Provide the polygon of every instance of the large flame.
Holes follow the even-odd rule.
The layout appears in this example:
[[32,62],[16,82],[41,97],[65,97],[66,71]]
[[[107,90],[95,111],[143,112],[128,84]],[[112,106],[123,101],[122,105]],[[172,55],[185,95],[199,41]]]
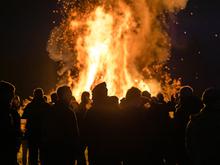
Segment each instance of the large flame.
[[162,90],[161,81],[164,73],[162,69],[164,65],[169,58],[170,40],[162,25],[162,14],[164,10],[173,11],[179,8],[183,8],[187,0],[165,0],[161,1],[157,0],[152,1],[136,0],[135,2],[122,0],[116,1],[109,0],[97,4],[91,9],[83,13],[74,9],[67,12],[68,16],[61,24],[53,30],[49,41],[48,48],[51,58],[62,63],[62,68],[59,72],[60,76],[66,73],[73,73],[68,75],[68,82],[72,87],[74,95],[78,98],[83,91],[89,91],[97,84],[104,81],[107,83],[110,95],[116,95],[122,98],[128,89],[133,86],[137,87],[142,90],[146,90],[150,92],[154,95]]
[[[134,23],[130,9],[126,9],[127,12],[123,14],[123,19],[119,20],[121,18],[114,17],[115,13],[107,13],[103,7],[98,7],[91,14],[87,19],[85,23],[87,27],[86,34],[78,38],[76,47],[78,54],[77,58],[79,62],[84,66],[79,76],[80,78],[77,86],[73,89],[73,93],[76,94],[81,92],[85,90],[89,91],[94,85],[103,81],[107,82],[110,96],[111,95],[123,96],[127,90],[132,86],[136,86],[141,89],[144,89],[150,91],[150,89],[147,84],[143,82],[142,77],[133,72],[131,60],[130,58],[129,47],[131,44],[129,40],[129,33],[134,29],[136,25],[131,25]],[[72,21],[69,25],[74,25],[72,30],[76,30],[75,29],[76,22]]]

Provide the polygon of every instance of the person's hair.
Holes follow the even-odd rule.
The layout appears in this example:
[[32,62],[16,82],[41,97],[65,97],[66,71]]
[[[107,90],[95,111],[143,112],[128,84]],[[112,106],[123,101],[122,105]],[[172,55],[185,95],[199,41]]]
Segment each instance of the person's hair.
[[15,106],[19,107],[21,105],[21,101],[19,96],[17,95],[13,97],[15,98],[12,99],[12,106],[13,106],[17,107]]
[[151,93],[147,91],[143,91],[142,94],[142,96],[149,98],[151,97]]
[[193,88],[189,86],[184,86],[180,88],[179,95],[181,98],[186,97],[192,96],[193,94]]
[[46,95],[43,96],[43,97],[46,102],[48,101],[48,99]]
[[64,85],[64,86],[59,87],[57,90],[57,95],[59,100],[63,100],[70,99],[72,98],[72,94],[71,90],[69,86]]
[[104,82],[102,83],[101,83],[95,86],[93,90],[92,89],[92,93],[93,101],[97,99],[98,98],[104,98],[108,95],[108,91],[106,85],[106,83]]
[[111,102],[112,103],[116,105],[119,104],[119,98],[116,96],[110,96],[109,98]]
[[44,92],[42,88],[36,88],[35,90],[34,88],[33,94],[34,98],[43,98],[44,96]]
[[203,93],[202,96],[202,100],[205,105],[210,105],[220,101],[220,90],[218,89],[216,89],[212,87],[211,88],[207,88]]
[[129,89],[126,94],[126,99],[128,100],[136,98],[141,96],[141,92],[138,88],[134,87],[133,87]]
[[157,96],[158,101],[164,101],[164,95],[162,93],[158,93]]
[[57,103],[58,97],[56,92],[55,92],[51,94],[51,101],[55,103],[56,101]]
[[15,94],[15,86],[8,82],[4,81],[0,81],[0,99],[1,101],[6,103],[10,103],[13,98]]
[[90,97],[90,93],[86,91],[84,91],[81,96],[81,102],[87,102],[89,97]]

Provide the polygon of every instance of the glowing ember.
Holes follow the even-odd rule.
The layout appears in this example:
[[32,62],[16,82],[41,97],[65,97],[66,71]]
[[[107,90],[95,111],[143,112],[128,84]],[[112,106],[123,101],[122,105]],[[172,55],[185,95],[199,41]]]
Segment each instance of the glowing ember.
[[[67,14],[69,17],[62,22],[60,26],[55,28],[52,32],[48,46],[48,50],[52,59],[60,62],[62,66],[59,75],[68,75],[68,82],[72,87],[74,95],[78,98],[83,91],[89,91],[97,84],[104,81],[107,83],[110,95],[116,95],[120,97],[124,96],[126,92],[130,87],[135,86],[142,90],[148,90],[154,95],[163,89],[162,84],[164,80],[165,74],[162,68],[169,58],[170,41],[167,34],[162,27],[162,18],[160,16],[164,10],[173,11],[178,8],[182,8],[186,2],[182,0],[177,1],[165,0],[160,2],[155,0],[155,2],[140,0],[133,2],[123,0],[119,1],[105,1],[101,3],[93,5],[93,9],[89,9],[87,13],[83,13],[76,10],[68,10]],[[68,4],[66,8],[68,9]]]

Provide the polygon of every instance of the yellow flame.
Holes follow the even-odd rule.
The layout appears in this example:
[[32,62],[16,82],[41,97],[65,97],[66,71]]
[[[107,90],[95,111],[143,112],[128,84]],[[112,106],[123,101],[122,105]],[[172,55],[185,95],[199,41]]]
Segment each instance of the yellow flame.
[[[48,44],[49,57],[60,63],[62,68],[58,71],[59,76],[64,76],[60,84],[68,83],[72,88],[73,95],[78,99],[83,91],[90,91],[96,85],[104,80],[107,84],[109,95],[115,95],[121,98],[125,95],[128,89],[134,86],[142,90],[146,90],[155,95],[162,90],[165,94],[170,95],[180,86],[178,81],[172,81],[169,74],[167,79],[166,73],[163,69],[164,65],[170,57],[170,39],[163,26],[163,21],[161,15],[164,11],[173,12],[185,7],[188,0],[134,0],[136,1],[120,0],[116,1],[112,0],[107,0],[93,5],[83,12],[79,10],[72,9],[71,5],[64,6],[67,16],[59,26],[54,28],[51,34]],[[77,72],[71,72],[77,70]]]
[[[133,23],[131,12],[130,10],[125,10],[127,11],[124,16],[122,22],[115,24],[116,23],[112,14],[107,13],[103,7],[97,7],[94,12],[87,18],[86,23],[87,30],[85,34],[79,37],[76,45],[78,61],[81,62],[84,67],[79,76],[79,81],[73,90],[74,95],[79,96],[82,91],[90,91],[93,86],[103,81],[107,82],[108,87],[110,95],[116,95],[120,97],[124,96],[126,92],[130,87],[135,86],[141,89],[150,91],[150,89],[146,83],[141,79],[137,77],[134,79],[134,74],[129,71],[129,51],[128,53],[129,46],[127,41],[129,36],[124,33],[129,32],[132,28],[131,24]],[[74,20],[69,25],[75,27],[77,24]]]

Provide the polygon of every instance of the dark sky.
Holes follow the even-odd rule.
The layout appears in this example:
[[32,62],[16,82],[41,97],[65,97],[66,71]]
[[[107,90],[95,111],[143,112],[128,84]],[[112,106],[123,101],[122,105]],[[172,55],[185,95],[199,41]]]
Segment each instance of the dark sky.
[[[1,23],[0,27],[1,35],[0,44],[1,48],[0,57],[0,79],[9,81],[16,85],[18,94],[24,97],[31,95],[34,88],[41,87],[47,91],[55,86],[57,80],[56,71],[56,65],[53,61],[49,59],[46,49],[47,41],[51,30],[54,26],[53,21],[58,21],[59,16],[51,12],[58,7],[55,0],[38,0],[34,1],[26,0],[14,0],[1,3]],[[199,94],[208,86],[220,86],[220,11],[218,8],[218,0],[212,0],[207,1],[197,0],[189,0],[187,8],[178,14],[176,20],[170,23],[170,34],[172,38],[172,42],[173,46],[172,51],[172,57],[170,63],[173,77],[182,77],[183,83],[186,84],[192,85]]]
[[200,94],[206,87],[213,86],[220,87],[220,74],[219,76],[220,68],[220,14],[219,5],[218,1],[214,0],[205,1],[199,0],[190,0],[186,9],[178,14],[178,25],[173,25],[171,32],[173,43],[171,66],[175,68],[172,72],[174,76],[182,77],[183,83],[186,84],[192,85],[196,91]]

